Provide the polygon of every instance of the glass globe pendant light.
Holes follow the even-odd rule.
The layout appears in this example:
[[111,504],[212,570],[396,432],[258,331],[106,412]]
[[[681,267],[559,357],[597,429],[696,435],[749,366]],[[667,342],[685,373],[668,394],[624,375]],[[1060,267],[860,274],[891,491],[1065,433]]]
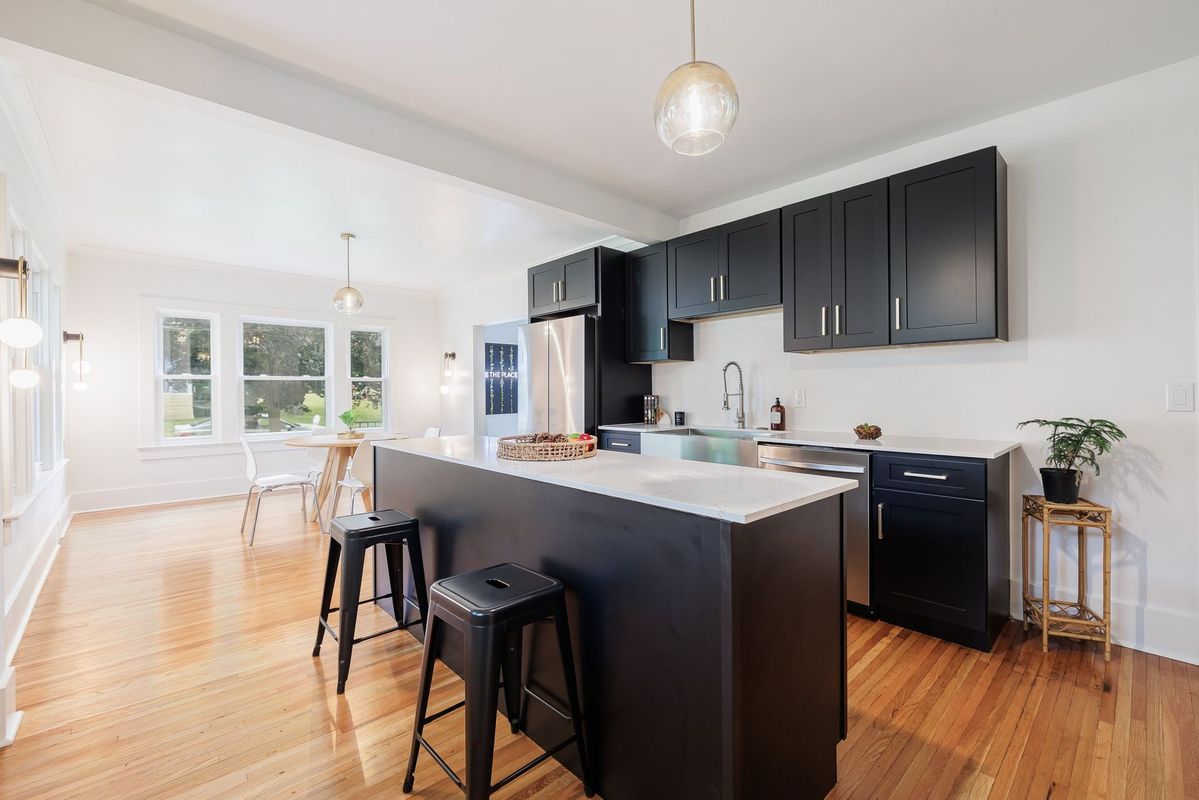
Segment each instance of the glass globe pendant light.
[[654,109],[656,128],[661,140],[676,153],[689,156],[701,156],[711,152],[723,143],[735,124],[739,107],[739,99],[734,83],[726,71],[714,63],[696,60],[695,33],[695,3],[691,0],[691,61],[680,66],[670,73],[660,87]]
[[364,301],[362,293],[352,286],[350,280],[350,240],[354,239],[355,235],[347,232],[341,234],[341,238],[346,242],[346,271],[347,277],[346,284],[335,292],[333,300],[335,309],[340,313],[351,315],[360,313],[363,307]]
[[18,311],[16,316],[0,321],[0,342],[17,349],[32,347],[41,341],[43,334],[41,327],[36,321],[28,318],[27,302],[28,298],[28,282],[30,270],[24,257],[16,260],[14,269],[12,260],[2,258],[5,268],[4,277],[15,277],[7,274],[9,270],[14,270],[17,281]]
[[64,343],[73,341],[78,343],[78,358],[72,364],[72,370],[76,372],[78,376],[77,380],[72,384],[75,391],[86,391],[89,386],[83,377],[92,371],[92,364],[83,358],[83,349],[84,337],[83,333],[77,333],[63,332],[63,339]]

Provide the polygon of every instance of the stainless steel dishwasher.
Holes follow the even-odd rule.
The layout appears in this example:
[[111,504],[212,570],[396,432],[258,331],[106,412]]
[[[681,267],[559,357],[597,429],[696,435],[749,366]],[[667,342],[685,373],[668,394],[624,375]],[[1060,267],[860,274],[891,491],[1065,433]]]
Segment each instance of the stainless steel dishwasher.
[[758,449],[759,466],[769,470],[780,470],[835,477],[853,478],[859,482],[859,487],[843,494],[843,526],[846,554],[846,593],[850,610],[872,616],[870,556],[870,452],[780,443],[760,443]]

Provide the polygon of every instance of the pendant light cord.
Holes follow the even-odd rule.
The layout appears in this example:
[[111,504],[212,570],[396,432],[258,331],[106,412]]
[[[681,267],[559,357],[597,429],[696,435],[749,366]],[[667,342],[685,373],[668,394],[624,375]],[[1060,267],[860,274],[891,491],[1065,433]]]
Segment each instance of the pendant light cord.
[[696,62],[696,46],[695,23],[695,0],[690,0],[691,28],[691,61]]
[[346,283],[346,287],[350,286],[350,237],[346,237],[346,271],[347,278]]

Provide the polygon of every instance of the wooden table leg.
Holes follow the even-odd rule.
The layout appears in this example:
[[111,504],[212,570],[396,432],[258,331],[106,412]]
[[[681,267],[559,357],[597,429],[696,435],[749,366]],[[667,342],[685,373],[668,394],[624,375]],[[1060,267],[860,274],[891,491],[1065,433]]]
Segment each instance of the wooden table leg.
[[1030,592],[1029,581],[1029,543],[1030,517],[1029,513],[1022,513],[1022,594],[1021,601],[1023,624],[1023,628],[1026,633],[1029,628],[1029,608],[1028,610]]
[[329,487],[336,484],[329,484],[331,473],[335,466],[337,448],[326,448],[326,457],[316,489],[316,494],[319,499],[319,509],[313,508],[310,519],[314,519],[320,524],[319,511],[325,510],[330,494]]
[[1103,566],[1104,574],[1103,579],[1104,605],[1105,661],[1110,663],[1111,657],[1111,629],[1112,625],[1111,612],[1111,539],[1110,518],[1105,518],[1105,523],[1103,529],[1104,545]]
[[1042,652],[1048,652],[1049,629],[1049,619],[1050,611],[1049,607],[1050,587],[1049,573],[1050,569],[1050,517],[1048,509],[1042,512],[1042,525],[1043,553],[1041,581],[1042,585]]

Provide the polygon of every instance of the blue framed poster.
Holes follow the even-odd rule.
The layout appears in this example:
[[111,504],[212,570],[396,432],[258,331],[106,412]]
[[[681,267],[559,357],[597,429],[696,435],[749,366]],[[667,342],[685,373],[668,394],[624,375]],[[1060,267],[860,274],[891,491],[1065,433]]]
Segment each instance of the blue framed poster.
[[485,415],[514,414],[518,412],[517,397],[518,383],[517,344],[485,343],[484,348]]

